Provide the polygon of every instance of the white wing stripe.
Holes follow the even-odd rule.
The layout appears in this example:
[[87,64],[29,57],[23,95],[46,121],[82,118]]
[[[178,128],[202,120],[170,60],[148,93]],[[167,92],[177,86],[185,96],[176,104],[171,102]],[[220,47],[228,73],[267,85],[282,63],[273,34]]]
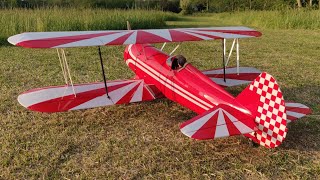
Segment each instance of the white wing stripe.
[[140,83],[140,84],[133,96],[130,102],[138,102],[142,101],[143,89],[144,83]]
[[306,114],[299,113],[291,111],[287,111],[287,113],[286,111],[287,115],[292,116],[298,118],[300,118],[306,115]]
[[297,103],[290,103],[286,102],[285,105],[287,107],[294,107],[301,108],[305,108],[310,109],[308,107],[303,104]]
[[126,41],[125,40],[124,44],[135,44],[136,43],[137,35],[137,31],[134,31],[134,33],[130,35]]

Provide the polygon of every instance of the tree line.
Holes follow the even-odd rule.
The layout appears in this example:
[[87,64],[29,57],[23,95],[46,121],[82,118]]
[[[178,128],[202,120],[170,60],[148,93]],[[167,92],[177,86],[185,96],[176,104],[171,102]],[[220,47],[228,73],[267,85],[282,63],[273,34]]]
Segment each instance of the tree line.
[[98,8],[115,9],[113,8],[122,9],[156,9],[166,11],[189,13],[196,11],[217,12],[244,11],[242,10],[271,10],[287,8],[301,8],[305,7],[312,8],[320,8],[320,0],[251,0],[0,0],[0,8],[23,8],[62,7],[85,8]]

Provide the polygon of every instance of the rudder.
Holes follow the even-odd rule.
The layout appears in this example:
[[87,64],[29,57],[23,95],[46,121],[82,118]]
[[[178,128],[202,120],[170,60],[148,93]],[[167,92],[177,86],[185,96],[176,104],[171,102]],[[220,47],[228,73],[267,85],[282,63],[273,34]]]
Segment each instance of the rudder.
[[286,136],[287,132],[287,120],[286,122],[287,117],[286,113],[285,102],[279,86],[274,78],[270,74],[263,72],[241,93],[237,96],[236,101],[240,103],[250,110],[252,114],[255,118],[255,122],[257,125],[257,131],[245,135],[254,141],[259,144],[268,148],[273,148],[279,146],[284,140]]

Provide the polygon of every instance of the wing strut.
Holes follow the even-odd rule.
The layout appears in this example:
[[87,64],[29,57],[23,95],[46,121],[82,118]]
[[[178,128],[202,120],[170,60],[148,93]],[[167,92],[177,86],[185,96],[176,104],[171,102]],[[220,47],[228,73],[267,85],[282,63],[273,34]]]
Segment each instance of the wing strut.
[[104,81],[105,88],[107,97],[108,97],[109,100],[110,98],[110,96],[108,94],[108,87],[107,86],[105,73],[104,68],[102,57],[101,50],[100,46],[99,45],[98,49],[100,60],[102,72],[103,77]]
[[225,62],[226,52],[226,39],[223,39],[222,43],[223,51],[223,68],[224,78],[224,82],[226,82],[226,66]]
[[61,67],[63,75],[66,85],[67,86],[69,86],[68,77],[69,77],[70,84],[71,84],[74,96],[76,97],[76,94],[72,79],[70,71],[66,57],[64,49],[61,49],[61,56],[58,48],[57,51],[57,52]]

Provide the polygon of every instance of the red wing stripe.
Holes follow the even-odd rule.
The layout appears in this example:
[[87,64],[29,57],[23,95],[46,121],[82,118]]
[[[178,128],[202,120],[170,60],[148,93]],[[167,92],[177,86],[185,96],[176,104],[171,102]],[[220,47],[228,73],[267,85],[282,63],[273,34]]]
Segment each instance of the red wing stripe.
[[113,91],[110,93],[109,94],[110,97],[112,102],[108,101],[108,99],[106,95],[100,96],[93,99],[82,104],[71,109],[71,110],[82,109],[87,109],[87,108],[103,106],[115,104],[123,97],[133,88],[135,87],[138,82],[134,82],[127,85],[117,89],[118,90]]
[[79,35],[73,36],[69,36],[50,38],[34,40],[23,41],[18,43],[17,45],[20,46],[31,48],[49,48],[62,46],[62,45],[71,43],[75,42],[89,39],[97,37],[109,35],[118,33],[116,32],[103,32],[105,33],[89,34]]
[[198,130],[194,132],[194,134],[190,137],[197,139],[214,139],[215,134],[216,130],[215,126],[216,126],[218,119],[218,113],[214,113],[212,117],[201,127],[198,129],[202,128],[201,129],[199,132]]
[[150,33],[146,31],[138,31],[137,34],[137,38],[136,43],[139,44],[145,44],[149,42],[155,43],[168,42],[169,40],[157,35]]
[[174,42],[179,42],[188,40],[189,41],[200,41],[204,39],[194,36],[193,36],[184,32],[183,32],[176,30],[169,30],[169,31],[171,35],[173,43]]

